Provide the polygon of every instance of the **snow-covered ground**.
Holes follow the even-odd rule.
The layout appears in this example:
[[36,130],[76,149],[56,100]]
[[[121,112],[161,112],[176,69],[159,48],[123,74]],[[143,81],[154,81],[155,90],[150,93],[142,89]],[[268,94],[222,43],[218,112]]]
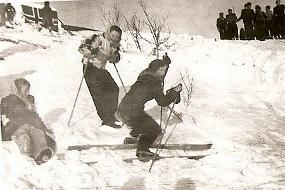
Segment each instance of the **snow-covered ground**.
[[[10,142],[2,143],[1,161],[2,189],[109,189],[174,190],[243,189],[283,189],[285,185],[285,132],[284,128],[285,114],[284,79],[285,75],[284,50],[285,41],[272,40],[263,42],[255,41],[218,41],[197,36],[183,35],[176,35],[171,39],[177,44],[168,53],[172,61],[166,80],[166,90],[180,82],[189,86],[193,77],[193,92],[190,99],[191,103],[187,106],[187,91],[184,84],[182,102],[175,106],[175,110],[183,115],[183,123],[174,116],[171,118],[168,132],[177,125],[170,142],[176,143],[213,143],[212,149],[207,152],[208,156],[198,161],[178,158],[166,159],[156,161],[151,172],[147,172],[151,164],[137,161],[126,163],[123,158],[135,157],[135,150],[127,151],[118,151],[94,148],[87,151],[68,151],[67,146],[82,144],[121,144],[129,131],[126,127],[115,129],[104,126],[100,127],[100,121],[85,83],[83,83],[72,119],[70,128],[67,124],[82,75],[81,55],[77,50],[81,40],[92,33],[81,31],[74,36],[62,35],[52,38],[46,31],[38,32],[30,26],[24,24],[15,30],[1,29],[1,36],[6,39],[18,40],[19,44],[0,40],[0,57],[4,58],[0,63],[0,97],[7,95],[11,81],[18,77],[24,77],[31,82],[31,94],[35,95],[38,112],[48,127],[54,130],[58,148],[57,154],[45,164],[37,165],[30,159],[20,154],[15,144]],[[154,57],[150,56],[151,48],[144,44],[144,52],[138,52],[124,33],[122,44],[122,60],[116,65],[127,88],[134,83],[138,75]],[[153,101],[147,105],[148,112],[159,121],[160,109]],[[125,94],[114,67],[110,64],[107,68],[115,79],[120,88],[120,98]],[[169,155],[174,154],[195,154],[195,152],[162,151],[161,154]],[[169,112],[164,110],[163,117],[165,121]]]

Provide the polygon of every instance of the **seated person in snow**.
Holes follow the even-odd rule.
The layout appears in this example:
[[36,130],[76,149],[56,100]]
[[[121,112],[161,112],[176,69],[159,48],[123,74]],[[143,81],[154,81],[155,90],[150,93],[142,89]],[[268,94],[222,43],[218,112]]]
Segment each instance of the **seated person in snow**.
[[134,137],[139,137],[136,154],[139,158],[142,157],[151,157],[155,155],[149,149],[152,144],[159,135],[161,134],[162,130],[155,120],[144,111],[145,103],[151,100],[155,99],[158,105],[165,107],[173,102],[178,103],[180,102],[180,93],[182,89],[182,85],[180,84],[171,89],[167,91],[166,95],[164,95],[163,90],[163,83],[170,61],[168,56],[162,60],[160,59],[153,60],[149,65],[148,68],[141,72],[137,80],[131,87],[129,91],[123,98],[118,108],[117,115],[124,123],[132,128],[130,135]]
[[2,134],[2,141],[15,141],[19,148],[22,153],[34,158],[38,165],[45,162],[53,155],[55,147],[55,141],[45,133],[52,133],[45,125],[39,116],[36,112],[34,101],[35,101],[33,96],[29,94],[30,84],[27,80],[22,78],[19,78],[12,82],[11,89],[12,92],[1,100],[1,116],[3,119]]

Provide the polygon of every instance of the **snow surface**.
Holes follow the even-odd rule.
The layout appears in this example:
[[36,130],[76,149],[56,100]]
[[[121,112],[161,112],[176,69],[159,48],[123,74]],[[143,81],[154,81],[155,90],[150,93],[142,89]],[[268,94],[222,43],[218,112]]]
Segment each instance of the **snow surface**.
[[[180,82],[184,84],[182,102],[175,106],[175,110],[183,115],[183,123],[172,115],[166,136],[176,126],[175,130],[169,142],[178,143],[213,143],[213,148],[207,152],[208,156],[198,161],[178,158],[166,159],[155,162],[151,172],[147,172],[151,164],[137,161],[126,163],[122,159],[135,156],[135,150],[121,151],[94,148],[86,151],[67,151],[69,145],[88,144],[121,144],[130,131],[126,127],[115,129],[100,125],[100,120],[84,81],[69,128],[67,124],[82,75],[81,55],[77,50],[82,39],[92,33],[84,31],[77,32],[75,37],[64,34],[52,38],[46,30],[40,33],[28,25],[24,24],[13,30],[1,28],[2,37],[7,39],[22,40],[16,43],[0,41],[0,54],[5,60],[0,61],[0,96],[8,95],[10,82],[17,77],[24,77],[31,82],[31,94],[35,95],[38,112],[48,127],[54,131],[58,147],[57,154],[47,163],[40,165],[20,153],[15,144],[11,142],[2,143],[1,156],[2,182],[1,189],[109,189],[174,190],[245,189],[283,189],[285,185],[285,160],[284,155],[285,137],[284,122],[285,118],[284,83],[285,66],[284,61],[284,49],[285,41],[272,40],[263,42],[255,41],[218,41],[197,36],[183,35],[176,35],[171,38],[176,44],[168,53],[172,61],[166,79],[165,90]],[[116,65],[127,88],[134,83],[138,75],[154,57],[150,55],[151,47],[143,43],[144,52],[138,52],[127,33],[123,35],[122,48],[122,60]],[[148,113],[159,121],[160,109],[154,101],[147,104]],[[120,99],[125,94],[113,64],[108,64],[108,69],[120,88]],[[198,153],[194,152],[164,151],[161,155],[193,155]],[[189,87],[193,77],[193,92],[190,99],[190,105],[187,105],[187,92],[185,84]],[[170,111],[165,109],[163,113],[164,123]]]

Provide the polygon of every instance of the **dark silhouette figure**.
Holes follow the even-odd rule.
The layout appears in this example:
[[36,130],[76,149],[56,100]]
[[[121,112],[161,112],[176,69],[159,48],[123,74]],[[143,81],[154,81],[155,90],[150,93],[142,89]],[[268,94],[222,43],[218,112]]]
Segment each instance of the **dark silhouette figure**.
[[0,27],[3,26],[5,26],[6,17],[5,16],[5,3],[0,3]]
[[219,13],[219,18],[217,20],[216,25],[218,32],[219,30],[220,35],[220,39],[223,40],[227,39],[227,23],[225,18],[224,17],[222,12]]
[[258,4],[257,6],[256,4],[255,9],[254,21],[255,31],[256,39],[261,41],[265,40],[267,28],[266,26],[265,17],[266,17],[264,12],[260,10],[262,9],[261,8]]
[[241,20],[242,18],[244,25],[244,27],[247,41],[248,40],[253,40],[254,38],[253,21],[254,16],[254,12],[251,8],[251,3],[249,2],[244,5],[244,9],[241,11],[241,15],[237,20],[237,22]]
[[44,1],[44,6],[41,11],[41,15],[43,19],[42,22],[42,23],[39,28],[39,31],[41,31],[43,26],[44,27],[46,28],[50,31],[48,32],[52,32],[53,26],[54,26],[52,20],[53,16],[52,11],[50,7],[50,4],[47,0],[45,3]]
[[273,25],[273,11],[272,13],[271,8],[269,5],[265,7],[265,20],[267,29],[266,32],[266,38],[271,39],[269,38],[273,38],[273,36],[275,36]]
[[238,28],[236,22],[237,18],[236,14],[232,12],[232,9],[228,9],[228,14],[226,15],[227,27],[228,39],[232,40],[233,39],[238,39]]
[[16,14],[16,10],[15,9],[11,4],[12,3],[7,3],[5,7],[5,12],[7,21],[11,24],[13,25],[14,23],[14,18]]
[[284,12],[285,8],[284,4],[282,4],[281,5],[280,0],[277,0],[276,3],[276,7],[274,7],[273,12],[273,13],[275,20],[274,24],[275,24],[276,31],[277,35],[277,38],[284,38],[285,36],[285,16]]

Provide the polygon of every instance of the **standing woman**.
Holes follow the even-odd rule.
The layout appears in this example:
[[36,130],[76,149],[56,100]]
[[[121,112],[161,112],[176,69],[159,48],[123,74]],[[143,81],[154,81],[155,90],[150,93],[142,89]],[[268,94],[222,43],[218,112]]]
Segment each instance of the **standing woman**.
[[148,68],[141,72],[136,82],[132,85],[130,90],[123,98],[119,106],[117,113],[121,120],[132,129],[130,135],[134,137],[139,137],[136,154],[137,157],[142,158],[155,156],[149,149],[152,144],[161,132],[162,130],[155,120],[144,111],[145,103],[151,100],[155,99],[158,105],[165,107],[173,102],[178,103],[180,102],[180,93],[182,89],[182,85],[180,84],[171,89],[167,91],[166,96],[163,92],[163,81],[167,71],[168,66],[170,62],[169,58],[165,56],[163,60],[159,59],[154,60],[149,64]]
[[108,61],[111,63],[118,63],[120,60],[119,48],[121,39],[122,31],[118,26],[113,25],[102,35],[93,35],[82,42],[79,48],[79,52],[83,54],[82,62],[83,62],[84,77],[91,95],[98,114],[102,121],[102,125],[107,125],[114,128],[121,128],[121,126],[115,122],[119,121],[115,118],[115,113],[117,109],[118,103],[119,88],[110,74],[105,68]]

